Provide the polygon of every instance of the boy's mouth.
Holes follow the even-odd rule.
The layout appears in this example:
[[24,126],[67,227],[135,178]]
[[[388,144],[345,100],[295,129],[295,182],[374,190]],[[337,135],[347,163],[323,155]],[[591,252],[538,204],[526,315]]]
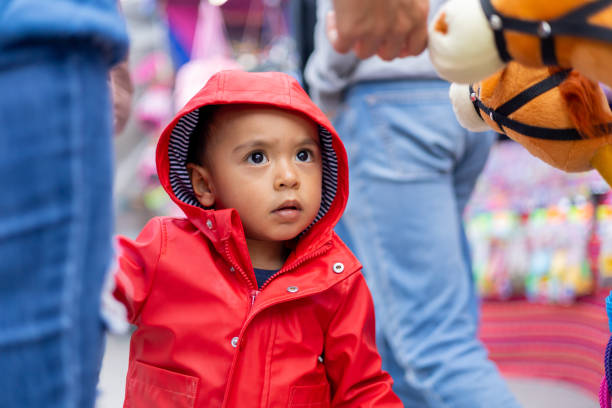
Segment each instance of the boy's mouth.
[[297,220],[300,216],[302,208],[299,202],[294,200],[289,200],[284,202],[278,207],[271,212],[280,219],[285,222],[292,222]]
[[273,212],[288,211],[300,211],[302,210],[301,206],[299,202],[295,200],[289,200],[284,202],[280,205],[280,206],[273,210]]

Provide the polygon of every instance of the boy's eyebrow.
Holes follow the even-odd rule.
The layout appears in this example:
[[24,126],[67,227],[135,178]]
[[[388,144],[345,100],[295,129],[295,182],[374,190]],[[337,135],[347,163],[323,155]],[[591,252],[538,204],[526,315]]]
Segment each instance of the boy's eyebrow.
[[304,138],[299,144],[302,145],[313,145],[319,147],[319,143],[311,138],[309,137]]
[[[232,151],[235,152],[242,150],[255,148],[260,147],[264,148],[267,147],[272,146],[275,144],[264,140],[259,139],[255,139],[244,143],[237,146]],[[311,145],[319,147],[319,143],[309,137],[305,137],[297,144],[302,146],[307,145]]]
[[233,153],[234,152],[245,149],[249,149],[257,147],[266,147],[271,145],[271,143],[269,143],[263,140],[257,139],[256,139],[244,143],[237,146],[233,149]]

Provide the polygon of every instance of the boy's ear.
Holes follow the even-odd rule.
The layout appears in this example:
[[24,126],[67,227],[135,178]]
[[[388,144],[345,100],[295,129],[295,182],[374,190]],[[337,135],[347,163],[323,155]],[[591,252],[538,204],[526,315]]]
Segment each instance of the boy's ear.
[[187,167],[189,171],[191,181],[195,195],[199,202],[205,207],[212,207],[215,201],[214,189],[213,188],[209,171],[205,167],[188,162]]

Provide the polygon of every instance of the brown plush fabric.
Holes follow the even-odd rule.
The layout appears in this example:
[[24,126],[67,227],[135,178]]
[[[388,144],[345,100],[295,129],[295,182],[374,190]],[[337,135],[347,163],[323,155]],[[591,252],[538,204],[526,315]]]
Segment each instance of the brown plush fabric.
[[[555,50],[560,66],[564,68],[574,68],[590,79],[612,86],[612,43],[568,36],[558,36],[555,40]],[[492,0],[492,4],[501,14],[527,20],[539,20],[548,21],[566,14],[570,11],[593,0]],[[534,67],[539,67],[543,66],[541,55],[539,37],[508,31],[505,36],[509,53],[515,61]],[[612,5],[589,17],[588,23],[605,27],[612,28]]]
[[[530,153],[555,167],[568,172],[586,171],[592,169],[591,161],[598,148],[612,144],[612,134],[597,132],[595,126],[612,121],[612,112],[600,87],[574,71],[563,84],[537,97],[510,115],[512,119],[528,125],[558,129],[577,128],[586,139],[578,141],[550,141],[528,137],[508,129],[503,129],[509,137],[523,145]],[[526,67],[512,61],[505,69],[473,86],[480,94],[481,101],[488,107],[497,108],[523,90],[547,77],[558,69]],[[482,112],[483,118],[491,128],[500,131],[498,125]]]

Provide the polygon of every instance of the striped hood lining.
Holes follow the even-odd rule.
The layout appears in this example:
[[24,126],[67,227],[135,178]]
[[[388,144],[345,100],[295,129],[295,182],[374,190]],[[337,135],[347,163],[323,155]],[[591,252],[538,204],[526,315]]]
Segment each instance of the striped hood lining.
[[[181,117],[172,131],[169,139],[168,154],[170,171],[169,178],[172,191],[180,201],[193,206],[204,208],[196,199],[186,165],[190,138],[199,120],[199,109],[195,109]],[[319,221],[329,210],[336,195],[338,180],[338,163],[335,150],[332,145],[332,135],[324,126],[318,125],[322,157],[322,192],[321,205],[318,213],[314,220],[313,224]]]

